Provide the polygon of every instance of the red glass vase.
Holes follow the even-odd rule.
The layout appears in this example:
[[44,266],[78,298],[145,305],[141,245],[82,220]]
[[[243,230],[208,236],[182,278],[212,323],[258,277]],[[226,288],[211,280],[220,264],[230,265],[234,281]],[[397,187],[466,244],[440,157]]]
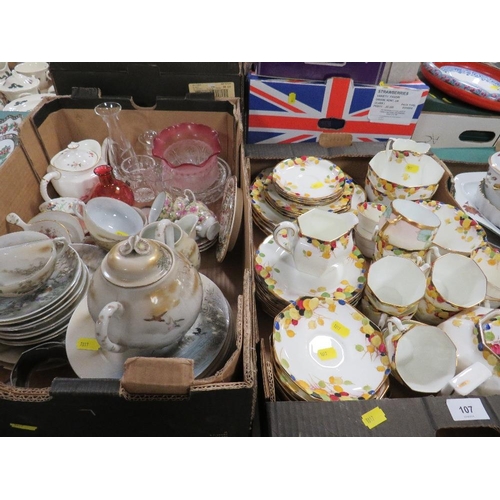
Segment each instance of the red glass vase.
[[116,178],[114,175],[112,166],[107,165],[101,165],[93,169],[98,178],[98,182],[94,187],[88,196],[87,201],[96,197],[108,197],[117,199],[126,203],[131,206],[134,206],[135,202],[133,191],[126,183]]

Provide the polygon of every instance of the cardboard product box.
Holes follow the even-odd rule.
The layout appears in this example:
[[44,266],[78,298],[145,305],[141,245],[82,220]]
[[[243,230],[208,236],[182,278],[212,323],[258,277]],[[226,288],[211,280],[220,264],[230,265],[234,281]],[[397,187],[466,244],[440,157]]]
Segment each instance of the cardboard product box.
[[437,148],[486,148],[500,146],[500,114],[493,111],[489,111],[460,101],[429,85],[430,90],[412,138],[417,141],[426,142]]
[[[262,433],[274,437],[337,437],[464,436],[500,436],[500,396],[473,398],[425,396],[410,391],[391,378],[389,391],[384,398],[377,400],[324,402],[289,401],[280,393],[279,386],[275,383],[270,350],[270,338],[273,328],[273,320],[256,299],[254,313],[254,320],[258,353],[260,385],[263,396],[260,402],[261,427]],[[341,167],[358,184],[363,185],[369,160],[386,146],[379,144],[365,144],[363,149],[356,145],[350,147],[325,149],[316,144],[310,144],[302,154],[328,158]],[[274,166],[283,159],[301,155],[302,145],[291,144],[287,145],[255,145],[246,147],[246,185],[250,186],[252,179],[263,169]],[[433,198],[457,206],[450,189],[455,174],[472,170],[470,165],[454,164],[450,167],[441,162],[446,171]],[[460,419],[457,415],[455,405],[461,404],[466,406],[473,403],[483,412],[474,420]],[[267,235],[254,224],[253,233],[253,254]],[[487,169],[486,164],[479,168]]]
[[371,84],[378,85],[382,79],[383,74],[387,63],[381,62],[257,62],[252,65],[256,75],[267,77],[280,78],[310,80],[326,80],[333,77],[351,78],[355,83]]
[[243,98],[244,74],[242,63],[233,62],[70,62],[51,62],[49,69],[57,95],[71,95],[75,87],[99,88],[104,96],[132,96],[135,103],[142,107],[150,107],[155,105],[157,96],[184,97],[188,94],[212,93],[217,98]]
[[[225,365],[216,373],[206,379],[194,379],[189,360],[170,358],[135,358],[133,362],[128,359],[123,379],[81,378],[57,375],[46,385],[14,386],[9,383],[3,371],[0,386],[0,434],[16,436],[251,436],[257,393],[255,348],[253,337],[251,259],[244,250],[249,243],[250,207],[244,201],[241,229],[234,248],[220,264],[217,260],[215,246],[203,252],[200,271],[217,284],[230,304],[236,329],[235,344]],[[41,201],[39,183],[52,156],[68,146],[69,142],[92,138],[102,142],[107,134],[105,123],[94,112],[94,107],[105,99],[77,99],[58,97],[44,104],[25,120],[20,130],[20,145],[0,168],[0,234],[20,229],[6,224],[5,215],[13,210],[27,220],[36,215]],[[156,110],[134,108],[129,99],[117,99],[122,106],[120,125],[131,140],[147,129],[159,130],[182,121],[192,121],[211,126],[218,131],[221,144],[221,156],[239,178],[242,150],[242,127],[239,99],[220,101],[159,98]]]
[[313,80],[325,80],[332,77],[350,78],[356,83],[377,85],[383,82],[387,84],[398,84],[402,82],[409,82],[417,80],[420,62],[258,62],[252,64],[251,67],[257,75],[266,77]]
[[250,73],[247,78],[248,91],[247,102],[247,126],[246,143],[251,144],[294,143],[317,142],[324,146],[327,141],[331,145],[349,144],[353,142],[381,142],[393,137],[410,138],[414,132],[428,92],[428,86],[419,80],[409,83],[402,83],[398,85],[368,85],[358,84],[347,78],[332,78],[322,81],[289,80],[273,78],[266,78]]

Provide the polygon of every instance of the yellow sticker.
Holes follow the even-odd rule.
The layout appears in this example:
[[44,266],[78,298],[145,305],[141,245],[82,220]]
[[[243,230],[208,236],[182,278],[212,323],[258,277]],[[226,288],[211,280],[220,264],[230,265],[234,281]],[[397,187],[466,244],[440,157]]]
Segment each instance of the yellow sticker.
[[416,173],[418,172],[420,168],[419,165],[413,164],[407,164],[405,168],[405,171],[411,173]]
[[125,237],[129,236],[128,233],[127,233],[120,231],[116,231],[115,234],[119,236],[123,236]]
[[294,103],[296,100],[296,93],[293,92],[289,94],[288,98],[288,102],[290,103]]
[[333,359],[337,357],[337,353],[335,349],[332,347],[327,348],[321,349],[317,351],[318,356],[321,360],[325,361]]
[[331,326],[332,327],[330,328],[342,337],[346,337],[350,334],[350,330],[344,325],[338,321],[334,321]]
[[20,424],[10,423],[10,427],[18,429],[33,431],[35,431],[37,430],[37,426],[35,426]]
[[78,350],[87,350],[96,351],[100,349],[100,346],[97,340],[92,338],[79,338],[77,342],[77,346],[76,346]]
[[367,426],[370,430],[377,426],[386,421],[387,419],[382,409],[377,407],[362,415],[362,420],[365,426]]

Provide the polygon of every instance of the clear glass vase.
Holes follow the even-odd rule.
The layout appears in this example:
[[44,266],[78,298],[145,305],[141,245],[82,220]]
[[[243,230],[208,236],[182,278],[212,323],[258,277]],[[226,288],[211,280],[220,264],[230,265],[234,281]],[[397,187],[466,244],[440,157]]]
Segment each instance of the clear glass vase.
[[98,105],[94,109],[95,113],[102,118],[106,125],[108,130],[107,145],[107,161],[113,168],[116,179],[125,180],[120,169],[123,160],[131,156],[135,157],[136,154],[132,145],[123,132],[119,123],[119,115],[122,109],[121,105],[116,102],[105,102]]

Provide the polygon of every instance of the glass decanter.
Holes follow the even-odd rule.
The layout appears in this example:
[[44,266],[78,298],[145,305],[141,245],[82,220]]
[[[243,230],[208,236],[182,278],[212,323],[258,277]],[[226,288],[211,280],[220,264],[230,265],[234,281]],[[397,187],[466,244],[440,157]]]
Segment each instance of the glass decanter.
[[94,172],[98,178],[98,182],[89,194],[85,202],[96,197],[109,197],[117,199],[126,203],[131,206],[135,206],[135,198],[132,189],[123,181],[116,178],[113,172],[113,168],[109,165],[100,165],[94,169]]
[[94,108],[95,113],[102,118],[106,125],[108,130],[107,147],[107,152],[108,156],[107,161],[113,167],[114,173],[117,179],[124,180],[120,170],[120,166],[125,158],[136,155],[136,154],[130,142],[126,137],[121,128],[119,122],[119,115],[123,107],[118,102],[105,102],[98,105]]

